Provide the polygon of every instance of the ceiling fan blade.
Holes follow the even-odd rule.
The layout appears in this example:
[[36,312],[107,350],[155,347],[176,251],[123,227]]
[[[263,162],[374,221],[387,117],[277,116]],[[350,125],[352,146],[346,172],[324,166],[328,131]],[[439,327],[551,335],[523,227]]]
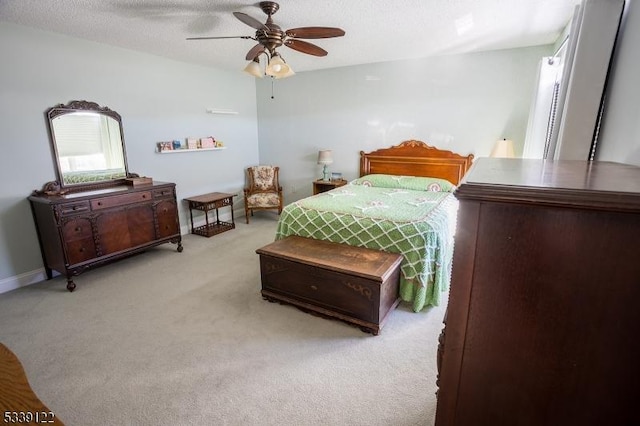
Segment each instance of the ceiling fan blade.
[[249,51],[246,56],[246,60],[252,60],[262,53],[265,49],[265,46],[261,44],[257,44],[252,48]]
[[233,15],[238,19],[244,23],[258,30],[264,30],[266,31],[270,29],[267,26],[256,19],[244,13],[240,12],[233,12]]
[[287,36],[294,38],[312,39],[325,38],[339,37],[345,35],[345,31],[339,28],[325,27],[303,27],[299,28],[289,29],[285,32]]
[[201,40],[220,39],[231,39],[235,38],[246,39],[254,39],[253,37],[249,36],[215,36],[211,37],[196,37],[186,38],[186,40]]
[[315,45],[301,40],[295,39],[289,39],[283,43],[288,47],[301,52],[304,53],[316,56],[326,56],[328,52],[321,48]]

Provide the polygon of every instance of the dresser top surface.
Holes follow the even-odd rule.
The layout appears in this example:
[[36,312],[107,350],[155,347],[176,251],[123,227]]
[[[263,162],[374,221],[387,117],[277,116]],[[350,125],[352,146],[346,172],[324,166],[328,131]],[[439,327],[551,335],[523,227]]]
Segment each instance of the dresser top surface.
[[640,193],[640,167],[618,163],[608,162],[595,162],[562,160],[558,161],[527,159],[478,158],[464,180],[464,183],[475,184],[509,185],[514,186],[558,188],[586,190]]
[[586,207],[590,205],[602,207],[609,205],[616,210],[640,210],[640,167],[620,163],[559,160],[511,159],[502,158],[478,158],[455,192],[458,199],[470,198],[528,202],[535,201],[557,204],[574,204]]
[[152,183],[141,185],[128,185],[124,184],[98,189],[65,193],[61,194],[50,195],[42,194],[29,196],[29,199],[33,201],[56,203],[95,198],[99,196],[106,196],[117,195],[130,192],[148,191],[174,185],[174,183],[167,182],[153,181]]

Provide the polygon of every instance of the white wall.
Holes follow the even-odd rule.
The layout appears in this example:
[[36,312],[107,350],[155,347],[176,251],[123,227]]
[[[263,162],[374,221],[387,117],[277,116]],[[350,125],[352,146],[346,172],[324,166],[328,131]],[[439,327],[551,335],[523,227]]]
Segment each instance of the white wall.
[[[123,118],[124,135],[130,171],[151,177],[155,180],[176,182],[178,199],[192,195],[214,191],[239,192],[244,185],[244,168],[258,161],[257,115],[254,80],[240,72],[228,72],[186,64],[154,56],[6,23],[0,22],[0,127],[2,134],[0,143],[0,287],[8,281],[30,280],[32,272],[42,268],[40,251],[27,197],[35,189],[40,189],[45,182],[56,180],[44,113],[49,107],[72,100],[89,100],[118,111]],[[167,155],[154,153],[155,142],[209,134],[225,142],[227,150]],[[212,115],[205,112],[210,107],[238,110],[239,115]],[[180,220],[184,231],[188,225],[188,211],[183,203],[180,207]]]
[[605,111],[596,156],[596,160],[621,162],[640,166],[640,48],[640,3],[636,0],[627,0],[625,13],[621,27],[609,81],[609,93],[605,102]]
[[397,144],[408,139],[418,139],[441,148],[464,154],[472,153],[478,156],[488,156],[496,140],[506,137],[515,141],[517,155],[522,152],[531,98],[535,87],[536,69],[539,59],[552,53],[553,46],[536,47],[374,64],[300,73],[291,78],[274,80],[274,99],[271,99],[271,79],[258,80],[257,93],[261,163],[281,165],[281,179],[287,202],[310,195],[312,190],[311,181],[321,176],[321,167],[316,164],[318,149],[333,149],[334,163],[330,168],[349,179],[357,178],[360,150],[368,151]]

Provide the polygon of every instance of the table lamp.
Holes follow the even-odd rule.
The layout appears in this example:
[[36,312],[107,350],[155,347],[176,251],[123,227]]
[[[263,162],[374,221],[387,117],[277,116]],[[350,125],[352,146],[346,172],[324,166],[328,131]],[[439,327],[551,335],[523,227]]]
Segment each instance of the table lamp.
[[333,163],[332,154],[332,150],[321,150],[318,154],[317,164],[323,165],[323,181],[329,181],[329,175],[327,165]]
[[489,157],[507,158],[511,158],[515,157],[514,152],[514,145],[513,141],[505,139],[497,141],[494,145]]

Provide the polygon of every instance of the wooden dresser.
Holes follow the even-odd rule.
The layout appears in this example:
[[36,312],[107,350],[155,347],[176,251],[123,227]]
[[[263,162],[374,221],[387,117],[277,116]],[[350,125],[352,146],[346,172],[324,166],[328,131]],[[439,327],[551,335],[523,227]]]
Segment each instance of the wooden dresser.
[[64,274],[67,278],[67,287],[70,292],[76,289],[72,277],[89,268],[113,261],[160,244],[170,242],[178,244],[177,251],[182,251],[181,239],[175,188],[174,183],[155,182],[151,184],[138,186],[118,185],[90,191],[72,192],[62,195],[33,195],[29,197],[40,243],[45,268],[48,278],[52,278],[52,269]]
[[640,168],[616,163],[480,158],[474,165],[455,193],[460,202],[449,304],[439,348],[439,385],[436,425],[532,425],[623,425],[640,424],[640,412],[637,408],[640,378],[640,308]]

